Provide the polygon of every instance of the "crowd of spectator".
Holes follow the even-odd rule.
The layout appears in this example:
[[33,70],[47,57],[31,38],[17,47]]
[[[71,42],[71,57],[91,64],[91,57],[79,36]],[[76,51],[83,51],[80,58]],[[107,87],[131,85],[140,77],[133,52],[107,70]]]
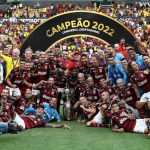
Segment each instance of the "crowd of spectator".
[[[34,7],[28,6],[24,6],[21,4],[15,5],[10,7],[10,9],[0,14],[1,18],[47,18],[55,14],[56,14],[72,10],[81,10],[79,9],[92,10],[97,11],[113,17],[119,17],[117,19],[130,29],[135,35],[137,39],[141,41],[144,45],[145,47],[149,47],[150,38],[149,35],[150,31],[150,27],[146,24],[145,18],[146,16],[150,16],[149,3],[144,5],[137,4],[133,5],[124,5],[126,6],[118,5],[112,5],[112,7],[107,9],[101,8],[101,6],[96,6],[94,3],[94,6],[86,6],[85,8],[81,8],[81,6],[77,5],[78,4],[74,5],[70,3],[71,4],[60,4],[57,6],[52,5],[54,4],[48,5],[42,8],[38,5],[32,6]],[[4,49],[5,45],[10,45],[14,47],[14,45],[19,47],[23,41],[29,34],[40,22],[31,22],[33,23],[28,22],[14,21],[9,20],[0,23],[1,28],[0,43],[0,49]],[[121,15],[117,12],[122,11],[125,9],[127,11],[125,14]],[[138,13],[142,11],[143,10],[148,15],[142,15],[142,13]],[[137,17],[134,17],[133,12],[135,12],[139,15],[134,15]],[[94,9],[96,8],[100,8],[100,10]],[[132,12],[132,16],[131,14],[130,12]],[[122,16],[121,18],[118,16]],[[139,20],[138,16],[140,16]]]
[[[31,48],[25,49],[24,58],[20,58],[20,49],[21,44],[25,38],[40,22],[33,23],[25,22],[14,22],[6,21],[0,24],[0,46],[1,50],[0,57],[0,87],[1,91],[0,104],[0,131],[9,125],[12,120],[16,123],[15,129],[22,130],[42,126],[55,126],[48,124],[51,120],[55,120],[60,124],[60,119],[59,115],[61,101],[69,110],[69,119],[64,112],[64,118],[70,120],[76,120],[81,123],[87,123],[87,126],[98,127],[112,127],[112,130],[118,132],[134,132],[147,133],[150,138],[150,72],[150,29],[144,20],[133,20],[138,16],[146,17],[149,13],[149,9],[148,4],[144,6],[136,5],[128,5],[124,6],[120,5],[114,5],[109,9],[104,9],[94,4],[94,7],[88,6],[83,9],[88,10],[94,10],[114,17],[123,15],[132,17],[130,18],[118,19],[123,23],[134,33],[137,38],[136,42],[138,49],[136,51],[133,45],[129,45],[123,37],[120,42],[113,45],[107,45],[96,39],[85,37],[75,37],[64,40],[51,47],[48,52],[43,52],[36,50],[34,55]],[[12,6],[8,12],[2,13],[1,17],[44,17],[51,17],[52,14],[66,12],[66,11],[82,9],[80,5],[62,4],[56,7],[52,5],[42,8],[36,5],[34,8],[29,7],[25,7],[21,5]],[[68,100],[70,105],[65,105]],[[11,129],[15,125],[11,124]]]
[[18,18],[40,18],[38,17],[46,18],[51,16],[55,14],[59,14],[64,12],[76,10],[84,10],[95,11],[100,12],[112,17],[121,17],[126,16],[135,18],[140,17],[148,17],[150,14],[150,8],[149,10],[150,5],[149,3],[139,4],[141,3],[129,4],[113,4],[109,7],[111,8],[104,8],[96,3],[85,5],[87,6],[81,6],[80,4],[76,4],[68,3],[58,4],[55,6],[52,4],[41,7],[39,3],[37,5],[31,6],[24,6],[21,3],[16,5],[11,6],[8,10],[4,11],[1,12],[0,17],[1,18],[13,17]]

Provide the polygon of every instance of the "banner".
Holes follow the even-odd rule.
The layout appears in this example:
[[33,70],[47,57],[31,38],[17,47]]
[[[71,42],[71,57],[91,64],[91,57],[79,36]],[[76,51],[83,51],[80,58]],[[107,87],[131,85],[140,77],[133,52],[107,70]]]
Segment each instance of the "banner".
[[31,47],[34,51],[38,49],[45,51],[49,49],[49,47],[61,40],[64,39],[75,36],[81,36],[83,35],[93,37],[98,39],[102,41],[107,44],[111,44],[113,45],[120,42],[120,40],[123,36],[126,40],[126,44],[127,43],[134,46],[135,38],[134,36],[126,27],[116,20],[103,14],[97,13],[98,12],[86,11],[73,11],[61,14],[52,17],[44,22],[34,29],[31,33],[25,40],[21,48],[22,53],[26,48]]
[[26,23],[26,22],[33,23],[42,22],[48,19],[38,18],[16,18],[12,17],[10,18],[3,18],[1,19],[0,17],[0,24],[4,23],[2,22],[7,22],[8,21],[12,23],[18,23],[20,21]]

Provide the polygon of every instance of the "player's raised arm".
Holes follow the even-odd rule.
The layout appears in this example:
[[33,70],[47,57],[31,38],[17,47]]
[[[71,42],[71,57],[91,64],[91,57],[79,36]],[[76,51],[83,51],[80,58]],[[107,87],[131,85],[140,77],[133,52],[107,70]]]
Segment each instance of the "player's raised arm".
[[62,124],[52,124],[48,123],[47,122],[46,127],[55,128],[61,128],[70,129],[70,126],[69,126],[65,124],[60,125]]
[[124,129],[122,128],[118,128],[112,127],[112,131],[115,132],[123,133],[124,131]]

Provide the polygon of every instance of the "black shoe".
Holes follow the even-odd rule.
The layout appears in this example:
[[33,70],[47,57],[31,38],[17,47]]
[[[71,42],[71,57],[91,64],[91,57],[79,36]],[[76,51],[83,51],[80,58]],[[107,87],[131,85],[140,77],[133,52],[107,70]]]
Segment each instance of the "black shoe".
[[148,120],[146,124],[147,124],[147,127],[149,131],[150,129],[150,120]]
[[17,134],[19,133],[18,128],[18,124],[14,122],[12,122],[8,124],[8,133]]

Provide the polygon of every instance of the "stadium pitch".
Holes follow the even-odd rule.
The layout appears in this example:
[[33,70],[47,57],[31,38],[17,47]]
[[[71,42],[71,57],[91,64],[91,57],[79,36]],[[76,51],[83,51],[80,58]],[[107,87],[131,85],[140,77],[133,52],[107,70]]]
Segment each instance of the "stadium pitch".
[[0,135],[0,150],[54,150],[128,150],[148,150],[149,148],[150,139],[148,139],[146,134],[124,133],[116,133],[111,131],[111,129],[105,128],[98,128],[86,127],[86,124],[80,124],[75,121],[70,121],[66,122],[62,122],[65,123],[71,127],[71,128],[72,129],[68,130],[61,128],[41,128],[29,129],[19,133],[20,134],[6,134]]

